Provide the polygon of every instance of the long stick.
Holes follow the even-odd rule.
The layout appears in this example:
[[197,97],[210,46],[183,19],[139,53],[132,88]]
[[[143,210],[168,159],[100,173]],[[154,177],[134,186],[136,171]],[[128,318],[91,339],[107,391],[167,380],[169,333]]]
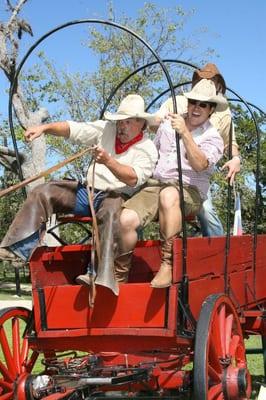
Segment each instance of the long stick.
[[2,197],[25,186],[30,183],[46,176],[56,171],[64,166],[69,163],[89,152],[93,150],[96,146],[91,146],[77,153],[76,153],[67,159],[44,171],[32,177],[30,177],[6,189],[0,191],[0,197]]

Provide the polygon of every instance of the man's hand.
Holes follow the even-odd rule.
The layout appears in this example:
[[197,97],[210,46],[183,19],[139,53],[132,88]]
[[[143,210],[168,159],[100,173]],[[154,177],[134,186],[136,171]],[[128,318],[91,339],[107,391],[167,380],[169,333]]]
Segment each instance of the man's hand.
[[177,114],[169,113],[171,124],[172,128],[176,130],[181,135],[179,136],[183,136],[189,132],[186,126],[184,118],[181,115]]
[[230,185],[232,186],[235,179],[236,174],[240,172],[240,158],[236,156],[230,160],[225,163],[221,169],[223,170],[228,169],[227,176],[226,174],[226,179],[229,179],[230,181]]
[[94,152],[93,151],[95,161],[100,164],[104,164],[115,176],[120,181],[125,183],[126,185],[134,187],[137,183],[138,178],[134,169],[134,168],[128,165],[122,164],[114,158],[104,149],[100,146],[99,145],[95,147]]
[[100,164],[103,164],[107,166],[108,163],[111,159],[111,155],[108,153],[107,153],[105,149],[104,149],[100,146],[96,146],[94,150],[94,157],[96,162]]
[[27,142],[31,142],[33,140],[37,138],[43,134],[44,134],[44,127],[43,125],[39,125],[39,126],[28,127],[26,131],[24,132],[24,136]]

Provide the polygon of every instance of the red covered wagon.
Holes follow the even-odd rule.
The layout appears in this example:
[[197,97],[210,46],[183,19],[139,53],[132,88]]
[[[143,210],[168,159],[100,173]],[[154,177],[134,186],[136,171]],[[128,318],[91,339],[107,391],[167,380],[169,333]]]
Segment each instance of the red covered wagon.
[[[156,241],[140,241],[135,250],[128,284],[120,284],[120,295],[116,296],[107,288],[98,285],[95,306],[90,308],[88,302],[89,293],[87,288],[74,284],[74,277],[85,272],[90,259],[91,245],[80,244],[37,248],[32,257],[30,263],[33,303],[32,311],[19,307],[0,310],[0,340],[3,356],[0,362],[0,400],[16,399],[21,400],[50,399],[93,399],[107,397],[175,398],[192,387],[194,400],[237,400],[250,398],[251,380],[247,365],[244,338],[254,334],[262,336],[263,349],[265,357],[265,317],[266,287],[264,281],[266,273],[266,235],[258,235],[256,231],[253,235],[231,236],[208,238],[181,238],[174,241],[173,283],[169,289],[151,289],[150,282],[160,265],[160,243]],[[43,371],[37,374],[33,371],[37,358],[42,359]],[[7,337],[7,323],[11,324],[12,340]]]

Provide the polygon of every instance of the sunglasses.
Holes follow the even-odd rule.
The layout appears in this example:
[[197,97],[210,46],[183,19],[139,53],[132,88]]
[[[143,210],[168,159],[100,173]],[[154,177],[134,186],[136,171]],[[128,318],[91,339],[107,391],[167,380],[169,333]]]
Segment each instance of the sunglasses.
[[196,100],[190,99],[188,99],[188,103],[192,105],[196,105],[200,107],[201,108],[207,108],[208,106],[213,107],[214,105],[213,103],[205,102],[201,102]]

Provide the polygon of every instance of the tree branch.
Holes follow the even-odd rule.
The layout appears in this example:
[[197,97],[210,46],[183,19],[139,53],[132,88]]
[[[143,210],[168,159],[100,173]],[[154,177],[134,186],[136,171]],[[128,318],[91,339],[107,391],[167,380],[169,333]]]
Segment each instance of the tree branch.
[[14,7],[11,4],[9,0],[7,0],[7,4],[9,8],[12,13],[11,17],[9,21],[6,26],[7,31],[12,28],[14,24],[14,21],[16,21],[17,17],[23,6],[28,0],[19,0],[18,4]]
[[[9,147],[0,146],[0,155],[5,155],[13,157],[16,157],[16,155],[15,151],[8,148]],[[21,161],[25,160],[25,155],[23,153],[19,153],[20,158],[21,156]]]

